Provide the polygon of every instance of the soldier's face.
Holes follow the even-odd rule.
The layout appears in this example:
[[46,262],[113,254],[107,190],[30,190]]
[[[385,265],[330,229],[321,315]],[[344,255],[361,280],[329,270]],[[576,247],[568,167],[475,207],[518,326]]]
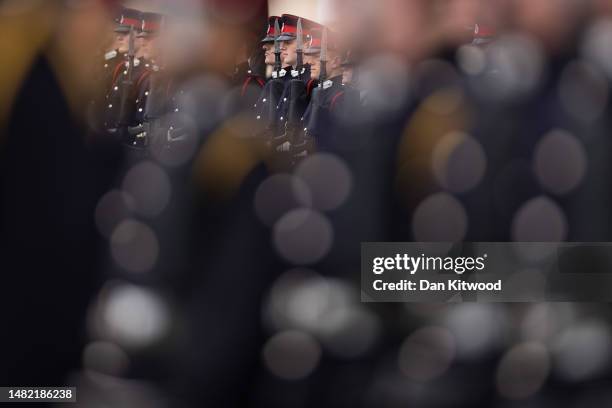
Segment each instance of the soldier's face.
[[147,37],[142,37],[141,42],[142,40],[142,44],[141,53],[145,59],[156,59],[158,56],[158,40],[157,36],[151,36]]
[[[268,65],[274,65],[275,62],[274,47],[273,43],[263,43],[262,48],[265,52],[265,64]],[[282,53],[281,55],[281,63],[282,61]]]
[[120,52],[125,53],[123,52],[128,52],[129,44],[129,35],[126,33],[116,33],[115,42],[115,48]]
[[282,55],[284,65],[288,65],[295,66],[297,63],[297,43],[295,39],[288,41],[281,41],[281,57]]
[[320,70],[320,55],[318,54],[313,54],[309,55],[304,55],[304,61],[305,63],[310,65],[310,75],[312,79],[317,79],[319,78]]

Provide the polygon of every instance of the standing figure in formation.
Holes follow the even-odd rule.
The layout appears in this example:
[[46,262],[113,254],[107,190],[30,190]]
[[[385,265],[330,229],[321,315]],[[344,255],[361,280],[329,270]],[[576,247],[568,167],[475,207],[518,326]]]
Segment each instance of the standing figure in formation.
[[[314,90],[308,106],[301,120],[303,124],[304,140],[303,150],[296,153],[303,156],[313,149],[315,145],[325,145],[325,139],[332,126],[333,114],[344,101],[345,89],[343,82],[343,74],[344,74],[342,53],[339,49],[333,33],[324,28],[320,34],[321,40],[318,63],[314,62],[311,68],[311,78],[318,80],[318,85]],[[318,37],[316,32],[313,36],[313,42]]]
[[142,13],[141,32],[137,35],[141,42],[141,63],[144,69],[143,73],[135,84],[136,94],[134,117],[127,134],[126,139],[126,143],[134,147],[141,148],[147,146],[146,132],[136,132],[133,127],[144,124],[148,119],[147,102],[149,97],[151,85],[151,75],[160,71],[160,43],[159,33],[162,21],[162,17],[160,14],[148,12],[150,13]]
[[[112,44],[107,48],[99,65],[95,70],[94,76],[97,82],[97,90],[89,106],[89,121],[92,131],[100,138],[108,138],[108,128],[116,128],[119,114],[119,102],[117,98],[113,98],[112,95],[119,95],[119,89],[121,85],[119,78],[129,58],[130,33],[140,28],[141,14],[138,10],[126,8],[120,8],[114,19],[115,26],[113,30],[113,37]],[[134,41],[133,46],[134,55],[138,53],[138,42]],[[134,59],[135,64],[138,64],[138,59]]]
[[[306,86],[311,78],[310,71],[310,67],[304,59],[304,42],[311,37],[311,33],[316,30],[321,30],[322,25],[310,20],[298,17],[295,34],[289,31],[285,34],[281,32],[281,51],[284,58],[285,64],[292,67],[291,72],[292,79],[286,83],[282,94],[277,104],[277,118],[280,136],[284,135],[286,126],[298,126],[299,119],[301,118],[308,104],[309,95],[306,91]],[[296,16],[285,15],[290,22]],[[288,124],[289,119],[293,120],[293,123]],[[300,81],[292,83],[292,81]]]
[[103,127],[108,134],[124,142],[128,142],[127,128],[137,123],[136,111],[137,87],[148,75],[148,71],[140,59],[136,57],[137,50],[136,39],[142,28],[142,17],[139,11],[128,17],[122,16],[121,22],[118,28],[122,37],[120,50],[126,47],[123,42],[127,41],[127,51],[113,70],[109,88],[106,91],[104,103],[105,109],[103,116]]

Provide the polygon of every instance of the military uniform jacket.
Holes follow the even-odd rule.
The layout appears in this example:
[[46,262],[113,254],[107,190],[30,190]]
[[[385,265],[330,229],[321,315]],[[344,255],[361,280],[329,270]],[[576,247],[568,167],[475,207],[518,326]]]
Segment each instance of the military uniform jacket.
[[262,90],[257,101],[254,105],[254,115],[258,124],[258,128],[263,128],[275,124],[277,116],[276,115],[276,107],[281,97],[285,87],[285,84],[289,82],[291,78],[290,71],[292,67],[285,67],[280,72],[280,76],[278,77],[273,76],[265,85]]
[[117,50],[113,50],[104,54],[101,58],[101,60],[94,69],[94,78],[97,85],[96,92],[91,101],[88,112],[88,120],[91,127],[96,133],[104,133],[106,129],[107,118],[108,114],[108,108],[107,97],[112,88],[113,79],[113,75],[121,64],[125,63],[127,54],[118,52]]
[[307,108],[302,118],[303,126],[305,131],[316,139],[322,137],[330,128],[332,124],[332,113],[338,110],[343,103],[346,92],[345,86],[342,83],[342,77],[338,76],[327,80],[322,84],[318,84],[318,95],[311,98]]
[[[123,92],[124,82],[127,78],[129,61],[125,60],[115,66],[112,74],[110,87],[106,95],[105,100],[104,127],[107,129],[118,129],[120,118],[121,99]],[[133,126],[138,124],[137,109],[137,102],[139,90],[151,71],[145,64],[144,60],[134,59],[134,66],[132,74],[132,79],[133,83],[129,91],[128,99],[127,126]]]
[[[291,93],[291,80],[297,79],[298,73],[294,70],[292,73],[292,78],[285,82],[285,85],[282,93],[278,101],[276,109],[276,120],[279,125],[279,129],[283,130],[288,119],[291,101],[293,97]],[[306,93],[297,97],[296,116],[298,121],[303,116],[308,105],[312,91],[317,84],[317,81],[310,78],[310,70],[306,68],[302,68],[302,81],[304,81]]]

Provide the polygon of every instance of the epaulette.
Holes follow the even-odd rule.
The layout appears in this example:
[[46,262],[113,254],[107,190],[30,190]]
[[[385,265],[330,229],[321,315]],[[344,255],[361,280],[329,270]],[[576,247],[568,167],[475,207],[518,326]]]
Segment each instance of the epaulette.
[[331,87],[333,85],[333,81],[329,80],[327,80],[321,84],[320,84],[317,86],[324,88],[322,89],[327,89]]
[[294,77],[294,78],[299,76],[300,74],[304,74],[306,70],[304,66],[301,70],[301,72],[297,70],[292,69],[291,72],[291,76]]
[[[138,67],[140,64],[140,59],[136,58],[134,58],[134,63],[133,61],[134,67]],[[126,60],[123,65],[124,65],[126,69],[129,68],[129,60]]]
[[285,69],[281,69],[278,73],[275,71],[272,72],[272,77],[275,79],[280,78],[285,76],[287,72]]
[[107,52],[104,56],[105,60],[109,60],[115,58],[118,54],[116,50],[114,50]]
[[144,60],[145,62],[144,68],[157,72],[160,70],[160,66],[156,64],[155,64],[153,60]]

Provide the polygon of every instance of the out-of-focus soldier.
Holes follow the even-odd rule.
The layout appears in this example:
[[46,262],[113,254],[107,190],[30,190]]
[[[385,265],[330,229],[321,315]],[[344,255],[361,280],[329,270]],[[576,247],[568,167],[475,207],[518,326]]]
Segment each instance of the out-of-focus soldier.
[[303,116],[304,130],[307,138],[313,138],[318,143],[326,131],[331,125],[331,113],[342,103],[346,89],[343,85],[343,60],[342,53],[337,46],[333,33],[328,35],[325,32],[320,36],[327,35],[329,39],[326,41],[322,40],[319,63],[311,65],[311,78],[316,79],[320,82]]
[[[112,45],[110,50],[104,54],[103,71],[103,79],[106,86],[104,89],[107,91],[111,84],[114,75],[118,65],[124,62],[127,57],[129,42],[130,28],[138,29],[140,26],[141,12],[135,9],[121,8],[115,20],[116,24],[114,31],[114,36]],[[134,43],[136,48],[135,52],[138,52],[138,44]]]
[[[134,36],[140,28],[141,12],[137,10],[128,8],[120,8],[114,18],[115,23],[113,40],[109,50],[104,54],[99,66],[94,75],[98,84],[97,94],[92,100],[89,112],[89,124],[95,134],[106,137],[108,129],[116,128],[119,114],[120,103],[118,99],[112,97],[120,94],[119,89],[121,85],[121,74],[125,69],[125,65],[128,60],[129,44],[130,35]],[[135,54],[138,50],[135,41],[132,48]],[[137,64],[136,58],[133,65]]]
[[347,50],[341,65],[343,69],[342,80],[343,85],[355,85],[357,80],[356,63],[352,50]]
[[[280,19],[280,16],[270,16],[268,19],[268,24],[266,34],[264,38],[261,41],[262,48],[264,52],[264,62],[266,66],[266,78],[270,78],[274,69],[275,60],[274,47],[274,39],[275,41],[274,30],[275,22]],[[282,62],[282,55],[281,60]]]
[[[148,12],[142,14],[141,29],[137,36],[141,41],[140,64],[143,68],[142,72],[135,84],[137,95],[135,102],[134,120],[130,126],[143,124],[146,119],[147,100],[150,93],[151,79],[151,74],[160,71],[160,55],[159,33],[162,20],[162,16],[156,13]],[[140,132],[136,134],[132,131],[127,137],[126,142],[132,146],[145,147],[145,132]]]
[[128,144],[132,147],[138,149],[150,148],[158,152],[168,148],[172,143],[183,139],[186,133],[178,118],[179,110],[177,97],[182,91],[176,89],[176,85],[165,69],[163,51],[161,44],[165,17],[156,13],[143,13],[142,31],[139,35],[143,42],[143,63],[145,71],[137,85],[138,93],[136,101],[135,123],[128,128]]
[[[106,94],[104,104],[105,109],[103,127],[110,134],[125,142],[129,139],[126,134],[127,127],[137,124],[138,120],[136,115],[137,109],[138,89],[149,74],[149,70],[136,55],[136,39],[143,26],[141,13],[138,11],[138,20],[134,14],[129,17],[123,16],[119,29],[118,39],[119,51],[126,50],[113,70],[109,87]],[[127,49],[125,44],[127,40]]]
[[496,33],[493,27],[484,24],[480,24],[476,23],[474,27],[474,35],[472,43],[474,45],[480,46],[484,46],[490,43],[494,40]]
[[162,20],[162,15],[157,13],[148,12],[142,14],[141,30],[136,37],[140,39],[141,45],[140,51],[141,59],[144,64],[145,68],[149,68],[154,70],[157,65],[160,55],[159,36],[158,36]]
[[[268,19],[268,23],[265,36],[263,40],[254,41],[255,37],[251,34],[246,35],[246,38],[237,51],[236,64],[231,80],[232,85],[237,88],[237,102],[235,103],[237,110],[241,111],[250,110],[256,102],[266,82],[266,67],[274,64],[274,55],[272,54],[271,62],[266,62],[266,46],[271,49],[272,45],[268,45],[269,40],[267,38],[273,27],[276,16],[273,16]],[[272,44],[274,40],[272,37]]]

